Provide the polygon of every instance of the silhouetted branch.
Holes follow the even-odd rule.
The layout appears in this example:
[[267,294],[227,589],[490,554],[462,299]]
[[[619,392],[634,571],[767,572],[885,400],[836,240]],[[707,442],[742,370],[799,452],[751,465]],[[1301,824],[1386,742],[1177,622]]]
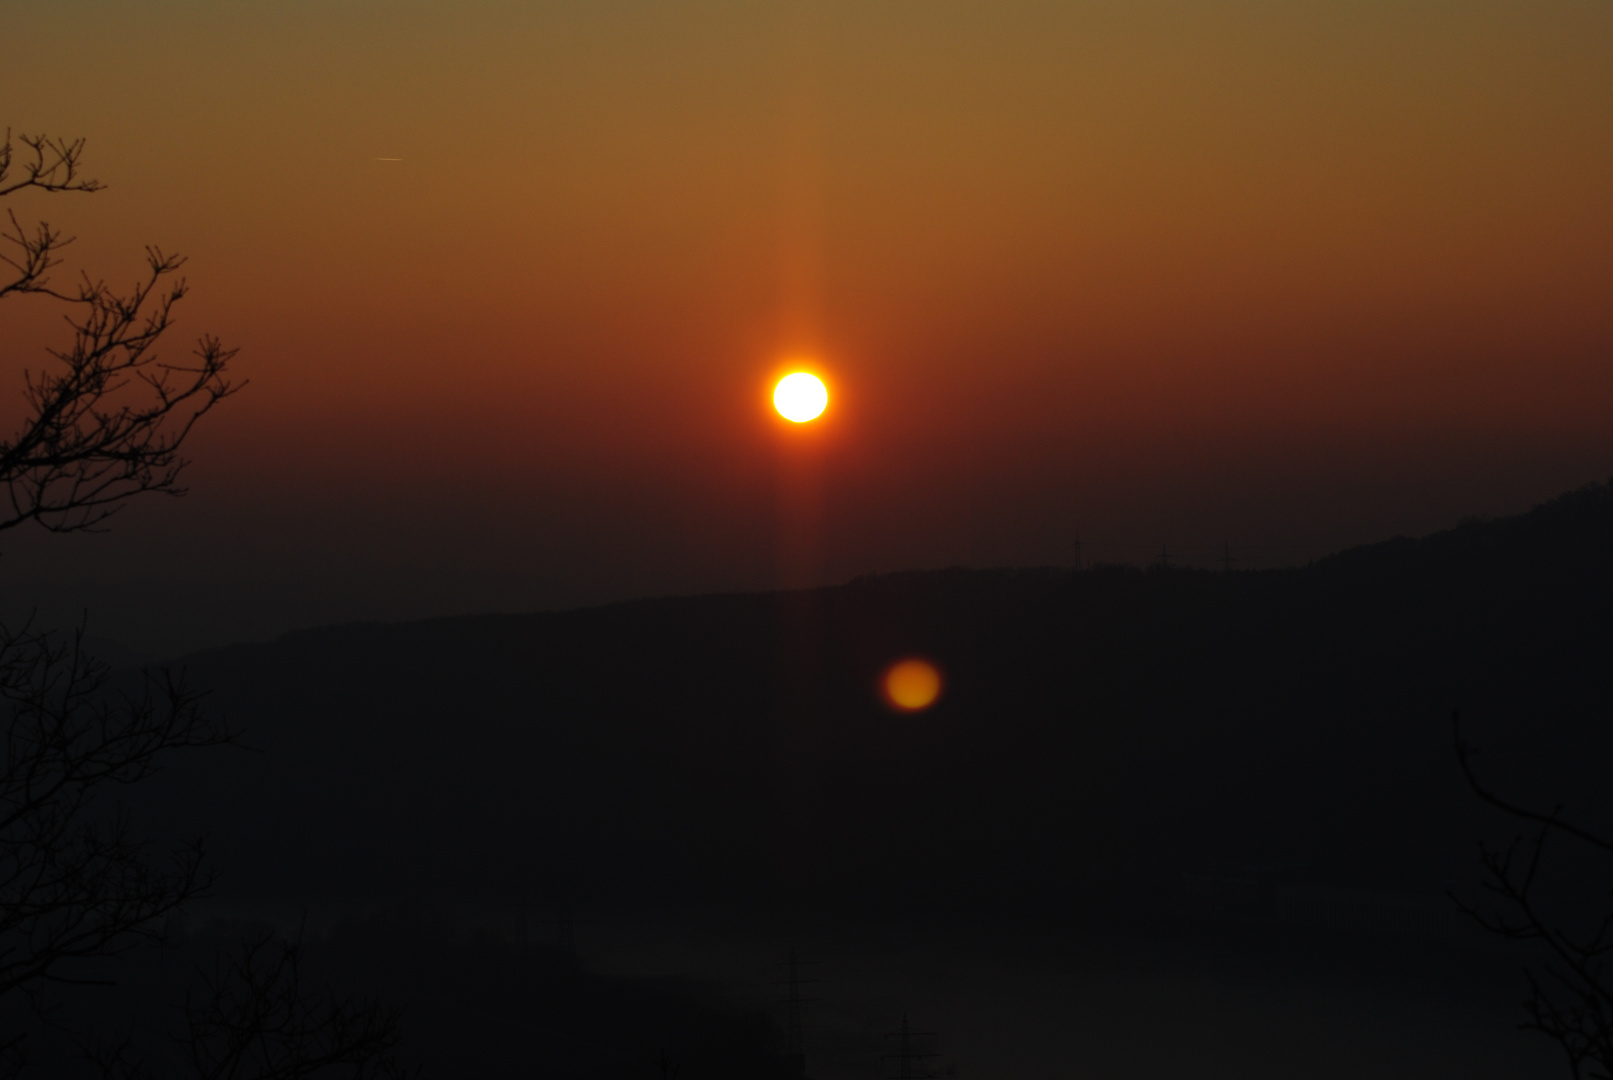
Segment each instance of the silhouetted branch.
[[84,1047],[86,1058],[103,1080],[156,1080],[157,1076],[203,1080],[309,1080],[338,1076],[358,1080],[401,1080],[412,1075],[392,1055],[399,1042],[397,1012],[359,995],[342,995],[327,986],[309,987],[302,971],[302,945],[265,932],[216,957],[211,969],[199,972],[197,984],[185,995],[183,1027],[170,1035],[170,1046],[179,1053],[164,1069],[152,1069],[142,1055],[136,1031]]
[[1486,803],[1535,828],[1531,836],[1514,836],[1503,849],[1481,841],[1478,850],[1487,875],[1481,886],[1500,906],[1500,911],[1488,911],[1454,897],[1460,908],[1488,931],[1504,939],[1543,942],[1551,957],[1544,966],[1544,980],[1526,968],[1529,993],[1524,1004],[1530,1018],[1522,1027],[1544,1033],[1556,1041],[1568,1058],[1572,1077],[1608,1080],[1613,1076],[1613,983],[1604,963],[1613,946],[1613,895],[1608,909],[1589,932],[1575,934],[1541,910],[1536,895],[1547,842],[1558,835],[1582,843],[1603,854],[1613,854],[1613,843],[1562,819],[1560,805],[1545,814],[1519,806],[1496,795],[1480,782],[1471,764],[1477,752],[1462,739],[1458,713],[1452,713],[1453,742],[1460,766],[1472,790]]
[[[168,752],[232,742],[179,675],[147,672],[138,691],[113,694],[106,666],[84,654],[82,630],[66,639],[26,627],[16,632],[0,629],[0,996],[25,992],[42,1023],[86,1046],[89,1038],[50,1018],[42,988],[55,983],[82,983],[74,963],[116,955],[142,942],[161,941],[165,921],[210,884],[199,839],[161,863],[106,794],[150,778]],[[238,388],[225,376],[235,351],[204,335],[185,361],[164,361],[156,350],[187,290],[181,257],[148,246],[145,273],[123,294],[85,274],[71,290],[56,287],[50,277],[72,239],[42,220],[29,228],[8,209],[0,258],[13,275],[0,283],[0,296],[35,295],[66,305],[71,344],[47,350],[54,364],[25,376],[26,416],[12,437],[0,441],[0,532],[32,521],[56,533],[96,529],[128,499],[145,493],[182,494],[180,449],[199,419]],[[197,1080],[291,1080],[340,1073],[355,1079],[403,1075],[389,1053],[397,1041],[396,1016],[372,1002],[303,986],[299,947],[265,935],[223,959],[186,1000],[187,1061]],[[0,199],[28,189],[49,194],[100,191],[100,182],[80,175],[84,141],[25,135],[14,144],[9,128],[0,144]],[[135,1056],[132,1037],[90,1048],[90,1061],[104,1076],[133,1080],[151,1075]],[[0,1077],[19,1073],[27,1063],[23,1036],[0,1038]]]
[[[86,141],[54,138],[43,135],[18,137],[23,151],[19,161],[9,127],[0,145],[0,199],[28,188],[50,193],[74,192],[93,193],[104,187],[98,180],[80,178],[79,171]],[[72,241],[45,223],[39,223],[31,234],[25,230],[14,213],[8,213],[11,227],[3,237],[20,249],[19,257],[0,256],[19,275],[14,280],[0,285],[0,298],[9,293],[49,292],[47,272],[60,261],[56,253]]]
[[[29,230],[8,210],[9,227],[0,234],[11,250],[0,258],[16,275],[0,286],[0,299],[11,294],[44,295],[69,305],[70,346],[47,350],[60,366],[26,376],[27,418],[10,438],[0,442],[0,532],[33,520],[55,532],[95,529],[128,498],[148,492],[183,494],[177,482],[185,464],[178,451],[199,418],[238,388],[225,375],[235,353],[210,336],[200,338],[187,361],[169,362],[160,359],[155,347],[174,322],[174,307],[187,293],[187,283],[177,275],[185,260],[155,248],[146,249],[146,272],[127,293],[121,293],[85,274],[75,289],[64,291],[52,286],[50,272],[71,240],[43,221]],[[20,140],[27,153],[18,174],[9,130],[0,150],[0,198],[30,187],[47,192],[94,192],[102,185],[78,176],[84,142],[35,137]]]
[[1458,761],[1471,788],[1483,801],[1517,818],[1534,822],[1552,830],[1558,830],[1613,854],[1613,842],[1560,820],[1560,805],[1547,815],[1521,807],[1497,796],[1479,781],[1472,767],[1472,760],[1478,752],[1461,738],[1459,713],[1452,712],[1453,741]]
[[196,1080],[302,1080],[341,1067],[344,1075],[357,1079],[407,1076],[392,1054],[399,1041],[397,1013],[358,995],[342,995],[327,986],[312,991],[304,986],[300,942],[285,942],[268,932],[243,944],[236,953],[222,958],[186,1001],[187,1027],[184,1039]]
[[[7,127],[4,139],[0,144],[0,198],[25,188],[35,188],[52,192],[73,191],[91,193],[102,189],[103,185],[95,179],[80,178],[79,174],[85,139],[70,140],[42,135],[17,137],[25,151],[18,162],[12,140],[12,131]],[[20,177],[14,175],[13,169],[21,169]]]
[[166,866],[154,861],[148,845],[134,836],[125,813],[101,803],[110,788],[141,782],[158,769],[160,756],[174,750],[220,745],[231,738],[200,706],[202,697],[171,672],[147,673],[138,691],[110,694],[106,666],[83,652],[81,631],[67,639],[26,629],[19,632],[0,630],[0,700],[7,712],[0,752],[0,995],[42,981],[71,982],[70,962],[115,954],[143,941],[160,939],[162,921],[209,886],[199,840],[176,852]]
[[73,241],[43,222],[36,223],[32,232],[27,231],[13,211],[7,211],[10,226],[0,237],[17,249],[16,255],[0,254],[0,261],[14,270],[17,275],[11,280],[0,284],[0,298],[9,294],[50,293],[48,272],[60,263],[58,252]]

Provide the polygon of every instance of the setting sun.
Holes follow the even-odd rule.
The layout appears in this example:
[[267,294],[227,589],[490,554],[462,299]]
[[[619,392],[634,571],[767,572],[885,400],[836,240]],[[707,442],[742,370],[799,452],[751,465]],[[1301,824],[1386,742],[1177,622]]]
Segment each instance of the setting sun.
[[777,383],[773,397],[774,406],[783,417],[795,423],[803,423],[817,418],[825,410],[828,400],[828,392],[823,382],[816,376],[806,372],[796,372],[787,375]]
[[899,712],[917,712],[928,708],[938,700],[942,687],[942,677],[938,668],[931,662],[920,658],[908,658],[891,665],[883,674],[880,681],[881,696],[889,707]]

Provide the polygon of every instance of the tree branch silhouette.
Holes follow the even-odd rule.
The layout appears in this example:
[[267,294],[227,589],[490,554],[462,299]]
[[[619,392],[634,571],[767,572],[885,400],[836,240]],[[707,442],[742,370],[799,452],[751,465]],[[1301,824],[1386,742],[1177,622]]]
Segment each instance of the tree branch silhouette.
[[[16,432],[0,443],[0,484],[7,496],[0,508],[0,532],[33,521],[57,533],[95,529],[129,498],[145,493],[184,494],[178,482],[186,463],[178,451],[198,420],[238,388],[226,375],[235,353],[209,334],[199,338],[186,360],[163,361],[155,347],[174,323],[174,308],[189,290],[179,273],[185,259],[148,246],[145,273],[124,293],[85,273],[71,290],[57,288],[50,277],[72,239],[42,220],[30,230],[8,209],[9,226],[0,235],[8,247],[0,259],[14,274],[0,285],[0,295],[44,295],[67,305],[71,344],[46,350],[57,364],[25,375],[26,418]],[[28,154],[19,165],[9,130],[0,146],[0,198],[31,189],[47,193],[99,191],[101,183],[79,178],[84,141],[25,136],[20,142]]]
[[398,1015],[369,999],[339,993],[328,986],[309,991],[303,983],[300,941],[284,942],[270,933],[245,942],[235,954],[221,960],[196,993],[186,996],[187,1038],[194,1074],[200,1080],[296,1080],[343,1066],[355,1080],[406,1075],[389,1053],[398,1043]]
[[[85,653],[83,627],[65,637],[26,624],[0,628],[0,975],[0,1000],[25,994],[41,1023],[85,1046],[89,1037],[48,1016],[44,994],[52,984],[94,982],[82,963],[116,956],[142,943],[162,942],[165,923],[212,883],[200,838],[163,857],[136,834],[115,797],[119,790],[149,780],[172,753],[232,742],[232,734],[203,708],[203,697],[172,671],[146,671],[136,690],[114,688],[107,666]],[[1,298],[31,296],[65,306],[69,344],[46,350],[50,363],[24,375],[25,418],[0,447],[0,533],[31,522],[56,533],[95,531],[131,499],[148,494],[181,495],[182,447],[202,417],[240,388],[227,375],[237,351],[204,334],[184,360],[164,360],[158,350],[187,291],[182,258],[148,246],[144,274],[124,293],[84,273],[73,287],[59,287],[52,278],[73,238],[42,220],[28,227],[10,208],[0,231]],[[367,1001],[306,990],[300,974],[300,945],[266,937],[247,941],[187,998],[185,1035],[194,1074],[206,1080],[312,1077],[342,1066],[354,1078],[396,1075],[389,1053],[396,1040],[396,1016]],[[41,135],[13,138],[9,128],[0,142],[0,195],[94,193],[103,186],[81,172],[85,142]],[[104,1076],[145,1076],[125,1042],[90,1054]],[[20,1074],[28,1064],[24,1034],[0,1035],[0,1075]]]
[[[338,1075],[355,1080],[401,1080],[412,1075],[391,1053],[399,1044],[399,1013],[361,995],[341,993],[329,986],[310,987],[304,974],[301,940],[285,941],[269,930],[242,942],[233,952],[219,955],[184,997],[184,1027],[173,1036],[182,1054],[171,1067],[196,1080],[289,1080]],[[103,1080],[155,1080],[159,1075],[139,1056],[133,1036],[91,1048],[88,1056]]]
[[1604,913],[1587,927],[1571,928],[1543,907],[1538,886],[1548,844],[1574,842],[1604,855],[1613,855],[1613,842],[1564,819],[1560,804],[1546,813],[1526,808],[1499,796],[1480,781],[1473,764],[1477,751],[1462,738],[1459,714],[1452,712],[1453,747],[1470,789],[1483,801],[1531,828],[1529,833],[1516,835],[1502,848],[1481,840],[1478,852],[1486,875],[1480,887],[1491,897],[1492,907],[1482,907],[1452,896],[1460,908],[1487,931],[1505,940],[1541,942],[1548,956],[1540,971],[1524,969],[1529,991],[1524,1003],[1529,1019],[1523,1026],[1552,1038],[1566,1054],[1574,1080],[1610,1080],[1613,1076],[1613,973],[1607,969],[1607,958],[1613,950],[1613,892]]
[[0,753],[0,997],[42,981],[73,982],[72,961],[113,955],[141,942],[160,939],[162,921],[209,886],[199,839],[173,855],[167,866],[155,861],[148,846],[132,833],[127,815],[115,806],[100,814],[100,802],[111,789],[140,782],[158,770],[160,758],[176,750],[220,745],[230,736],[201,706],[201,697],[170,672],[147,672],[137,692],[108,693],[106,666],[83,652],[81,630],[68,638],[30,631],[0,634],[0,697],[7,709]]

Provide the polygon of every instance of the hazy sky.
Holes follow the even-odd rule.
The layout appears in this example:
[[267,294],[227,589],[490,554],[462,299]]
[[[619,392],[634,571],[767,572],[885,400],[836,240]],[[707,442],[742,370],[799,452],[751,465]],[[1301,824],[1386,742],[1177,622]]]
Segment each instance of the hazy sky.
[[[105,538],[3,538],[0,580],[11,602],[88,608],[103,633],[166,650],[337,619],[529,608],[917,567],[1069,562],[1078,532],[1090,558],[1143,561],[1164,542],[1189,561],[1268,565],[1527,505],[1613,470],[1613,5],[1603,0],[1226,2],[494,3],[12,1],[0,6],[0,125],[88,138],[90,170],[110,187],[94,197],[9,200],[76,233],[79,265],[131,281],[147,242],[190,255],[182,336],[212,330],[236,346],[250,386],[196,436],[190,498],[133,508]],[[835,399],[816,431],[785,431],[766,411],[767,380],[793,355],[816,356]],[[53,313],[0,306],[0,377],[40,363]]]

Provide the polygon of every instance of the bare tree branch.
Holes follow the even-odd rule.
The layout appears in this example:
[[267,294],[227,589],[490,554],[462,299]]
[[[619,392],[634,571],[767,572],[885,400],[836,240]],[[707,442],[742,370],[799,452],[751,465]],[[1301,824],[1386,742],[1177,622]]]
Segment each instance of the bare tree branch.
[[1607,969],[1607,957],[1613,950],[1613,892],[1603,915],[1587,930],[1573,931],[1543,909],[1537,897],[1547,842],[1559,838],[1580,843],[1601,854],[1613,854],[1613,842],[1563,820],[1560,805],[1545,813],[1522,807],[1496,795],[1479,780],[1472,764],[1477,752],[1462,739],[1459,714],[1452,712],[1453,743],[1459,764],[1472,790],[1481,800],[1533,828],[1532,834],[1514,836],[1503,849],[1481,842],[1478,853],[1486,874],[1482,887],[1499,909],[1481,907],[1454,897],[1459,907],[1489,932],[1507,940],[1542,942],[1548,953],[1541,974],[1525,969],[1529,992],[1524,1003],[1529,1019],[1522,1027],[1550,1036],[1566,1054],[1573,1080],[1613,1080],[1613,973]]
[[[142,1041],[134,1030],[84,1046],[86,1058],[102,1080],[154,1080],[158,1076],[204,1080],[314,1080],[337,1076],[353,1080],[402,1080],[413,1075],[392,1054],[400,1042],[398,1013],[360,995],[343,994],[326,985],[311,986],[304,973],[301,939],[287,942],[270,931],[246,939],[230,952],[217,954],[210,967],[200,970],[183,1003],[183,1026],[170,1034],[167,1047]],[[163,1065],[153,1070],[142,1050],[155,1050]]]
[[[47,351],[57,364],[26,376],[24,397],[30,410],[20,429],[0,443],[0,532],[33,521],[57,533],[96,529],[129,498],[146,493],[184,494],[178,479],[186,464],[179,450],[198,420],[239,387],[226,376],[236,352],[209,335],[199,339],[187,360],[164,361],[155,347],[174,322],[174,307],[187,294],[187,282],[178,275],[185,259],[153,247],[146,250],[146,274],[125,294],[86,274],[70,292],[57,289],[49,277],[71,239],[43,221],[28,230],[13,211],[7,212],[8,226],[0,235],[9,249],[0,258],[15,274],[0,286],[0,298],[15,294],[45,295],[67,305],[71,345]],[[31,187],[49,193],[98,191],[102,185],[78,175],[84,141],[24,136],[20,172],[9,131],[0,149],[0,198]]]
[[302,1080],[340,1069],[353,1080],[405,1077],[407,1073],[391,1055],[399,1041],[397,1013],[358,995],[343,995],[328,986],[312,989],[305,986],[300,941],[286,942],[268,932],[244,943],[234,954],[221,958],[186,1000],[187,1028],[182,1040],[188,1049],[192,1073],[199,1080]]
[[[135,832],[111,794],[149,779],[172,752],[233,742],[178,674],[148,672],[136,691],[113,692],[106,667],[84,653],[82,628],[68,638],[25,627],[0,632],[0,996],[27,994],[41,1023],[74,1039],[103,1077],[137,1080],[151,1075],[135,1054],[133,1037],[100,1044],[53,1018],[43,990],[57,983],[92,983],[80,962],[113,957],[144,942],[162,942],[166,920],[211,885],[200,839],[162,859]],[[130,498],[148,493],[183,495],[181,447],[200,418],[239,388],[226,375],[236,351],[205,335],[183,361],[163,360],[156,350],[187,290],[181,257],[147,247],[145,274],[124,294],[87,275],[66,291],[50,280],[72,238],[43,221],[29,227],[8,209],[0,257],[12,276],[0,282],[0,297],[34,295],[65,305],[71,344],[46,351],[54,363],[25,375],[26,417],[17,432],[0,441],[0,532],[31,522],[58,533],[97,529]],[[187,1066],[198,1080],[306,1080],[338,1073],[356,1080],[404,1075],[390,1054],[397,1041],[397,1015],[370,1001],[304,986],[300,945],[265,934],[223,958],[185,1001]],[[96,192],[101,184],[80,174],[84,141],[25,135],[14,145],[9,128],[0,144],[0,199],[30,189],[48,194]],[[0,1035],[0,1076],[17,1075],[27,1064],[25,1037]]]
[[139,691],[109,693],[106,667],[82,651],[82,630],[65,639],[25,629],[19,633],[0,630],[0,699],[6,710],[0,754],[0,996],[41,981],[72,981],[72,961],[110,955],[161,936],[163,921],[210,885],[199,841],[184,847],[163,865],[132,832],[126,815],[105,801],[113,789],[148,779],[170,751],[219,745],[231,738],[201,706],[202,697],[171,672],[147,673]]
[[[49,193],[75,192],[92,194],[104,187],[98,180],[80,178],[79,174],[85,139],[67,140],[42,135],[18,137],[24,154],[18,161],[9,127],[0,145],[0,199],[28,188]],[[0,285],[0,297],[13,293],[49,292],[48,271],[60,262],[58,252],[72,241],[45,223],[39,222],[31,233],[24,228],[13,212],[8,212],[11,228],[3,234],[4,239],[18,248],[18,256],[0,256],[0,260],[17,272],[17,278]]]
[[[49,192],[76,192],[93,193],[105,187],[98,180],[80,177],[81,161],[86,142],[83,138],[73,140],[42,135],[17,137],[24,151],[18,161],[12,142],[12,130],[8,127],[0,144],[0,198],[26,188],[34,188]],[[20,169],[20,176],[14,174],[13,169]]]
[[1471,764],[1478,752],[1463,740],[1460,729],[1459,713],[1452,712],[1453,740],[1458,760],[1471,789],[1485,802],[1519,819],[1534,822],[1551,830],[1559,830],[1593,846],[1613,854],[1613,842],[1560,820],[1560,806],[1547,815],[1521,807],[1497,796],[1478,780]]

